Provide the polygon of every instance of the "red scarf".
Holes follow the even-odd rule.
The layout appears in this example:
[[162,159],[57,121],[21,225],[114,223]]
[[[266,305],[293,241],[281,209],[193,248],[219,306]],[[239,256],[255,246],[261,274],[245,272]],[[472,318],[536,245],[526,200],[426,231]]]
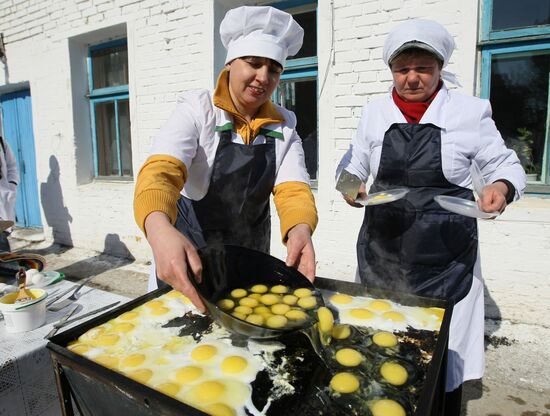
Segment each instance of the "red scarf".
[[426,101],[422,102],[410,102],[406,101],[400,97],[397,93],[395,88],[393,88],[392,93],[392,97],[394,102],[400,110],[408,122],[414,124],[418,124],[420,120],[428,108],[440,89],[442,85],[442,81],[440,81],[435,91]]

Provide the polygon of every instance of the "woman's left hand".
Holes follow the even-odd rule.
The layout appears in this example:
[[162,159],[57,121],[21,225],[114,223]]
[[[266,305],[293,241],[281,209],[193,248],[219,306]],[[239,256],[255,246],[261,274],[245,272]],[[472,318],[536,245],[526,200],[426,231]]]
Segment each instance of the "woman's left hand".
[[297,224],[288,232],[286,265],[295,268],[304,275],[312,282],[315,278],[315,270],[316,266],[315,261],[315,254],[311,237],[311,230],[309,225],[305,224]]
[[488,185],[483,188],[483,196],[478,203],[481,210],[485,212],[496,212],[503,213],[507,205],[506,200],[506,196],[508,192],[508,188],[506,184],[502,182],[495,182],[495,183]]

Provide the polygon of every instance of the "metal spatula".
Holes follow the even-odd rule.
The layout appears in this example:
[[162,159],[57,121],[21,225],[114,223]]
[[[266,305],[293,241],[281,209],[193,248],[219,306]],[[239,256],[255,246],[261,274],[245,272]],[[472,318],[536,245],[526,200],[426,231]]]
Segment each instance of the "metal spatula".
[[90,276],[82,281],[75,289],[73,293],[68,298],[57,303],[55,303],[48,308],[49,310],[54,311],[58,311],[62,309],[76,301],[81,295],[79,292],[85,284],[95,277],[96,276]]

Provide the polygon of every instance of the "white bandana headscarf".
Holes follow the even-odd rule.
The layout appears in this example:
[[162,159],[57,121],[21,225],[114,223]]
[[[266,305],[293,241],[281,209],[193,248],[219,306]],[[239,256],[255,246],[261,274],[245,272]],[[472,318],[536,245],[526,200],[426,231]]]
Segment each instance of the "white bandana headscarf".
[[[390,31],[385,41],[383,49],[383,61],[389,66],[390,62],[398,55],[405,50],[413,47],[427,50],[437,56],[443,63],[443,68],[447,65],[455,47],[455,43],[453,38],[449,32],[441,25],[435,21],[424,19],[414,19],[405,22],[399,25]],[[461,86],[457,79],[455,74],[447,71],[442,71],[441,76],[443,79],[458,86]]]

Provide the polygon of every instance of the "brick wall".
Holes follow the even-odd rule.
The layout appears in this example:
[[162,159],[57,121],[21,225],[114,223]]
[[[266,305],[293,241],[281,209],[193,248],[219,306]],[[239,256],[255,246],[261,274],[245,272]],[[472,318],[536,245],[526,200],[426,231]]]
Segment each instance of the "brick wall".
[[[232,0],[94,0],[66,1],[5,0],[0,3],[0,30],[4,35],[8,60],[8,80],[0,81],[0,94],[14,84],[28,82],[31,87],[38,176],[39,184],[59,180],[60,197],[67,210],[43,219],[47,234],[86,248],[103,250],[108,234],[116,234],[138,260],[150,258],[148,246],[133,221],[132,209],[133,183],[91,181],[90,128],[86,124],[87,110],[83,87],[80,54],[89,43],[104,41],[125,31],[128,39],[133,158],[134,176],[148,155],[151,139],[172,110],[178,92],[197,87],[211,88],[224,56],[215,33],[225,10],[240,3]],[[321,0],[318,9],[319,125],[319,185],[315,193],[320,220],[314,239],[317,253],[319,275],[353,280],[355,271],[355,244],[363,212],[347,206],[334,189],[334,171],[349,143],[360,116],[361,108],[366,102],[387,93],[392,77],[381,59],[384,38],[392,27],[408,18],[421,17],[439,20],[455,36],[457,47],[448,69],[458,74],[466,93],[475,93],[477,60],[476,45],[478,19],[477,0],[443,0]],[[517,222],[529,218],[530,201],[512,208],[495,227],[481,226],[481,237],[489,243],[512,238],[508,230],[517,230]],[[286,251],[280,241],[277,216],[273,215],[272,247],[275,255],[284,258]],[[59,178],[52,174],[51,163],[59,164]],[[496,273],[501,272],[496,261],[488,266]],[[44,210],[57,205],[43,199]],[[548,207],[548,200],[535,199],[537,204]],[[548,218],[541,218],[535,225],[548,223]]]

